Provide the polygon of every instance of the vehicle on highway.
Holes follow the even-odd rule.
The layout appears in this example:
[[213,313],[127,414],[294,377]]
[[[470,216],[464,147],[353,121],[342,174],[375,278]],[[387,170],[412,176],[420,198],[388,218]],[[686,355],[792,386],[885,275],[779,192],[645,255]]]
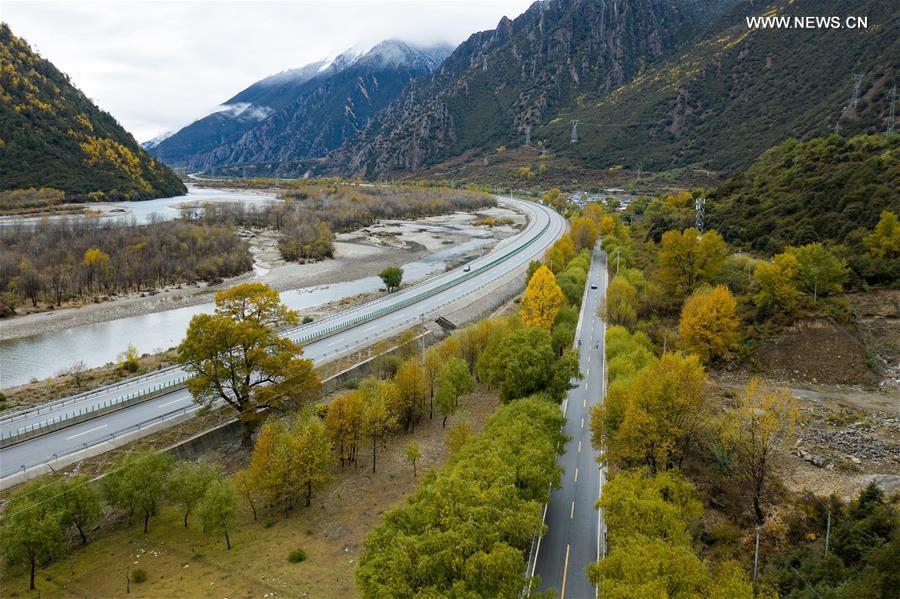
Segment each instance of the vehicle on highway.
[[590,289],[594,290],[598,289],[598,285],[593,283],[590,285]]
[[471,267],[470,265],[466,265],[463,269],[463,272],[469,272],[471,271]]

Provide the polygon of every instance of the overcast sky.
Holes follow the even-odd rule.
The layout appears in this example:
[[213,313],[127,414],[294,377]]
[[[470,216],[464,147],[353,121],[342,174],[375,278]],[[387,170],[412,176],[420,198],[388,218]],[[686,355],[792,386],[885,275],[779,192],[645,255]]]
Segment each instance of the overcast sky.
[[102,108],[112,114],[141,142],[167,131],[173,131],[206,114],[240,90],[267,75],[329,57],[351,47],[366,49],[383,39],[396,38],[419,44],[442,42],[457,44],[476,31],[494,28],[503,15],[513,18],[529,7],[531,0],[384,1],[200,2],[33,2],[2,0],[0,18],[44,56],[72,78],[73,82]]

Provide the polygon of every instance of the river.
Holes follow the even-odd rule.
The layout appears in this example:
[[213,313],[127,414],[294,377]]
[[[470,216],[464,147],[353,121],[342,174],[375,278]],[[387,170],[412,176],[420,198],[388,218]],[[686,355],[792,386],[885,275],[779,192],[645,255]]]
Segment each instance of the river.
[[[0,388],[6,388],[52,376],[80,361],[90,368],[113,362],[133,343],[140,354],[158,352],[176,346],[183,337],[193,315],[213,310],[212,302],[74,327],[64,330],[0,341]],[[474,227],[461,227],[456,230],[472,236],[466,241],[429,252],[420,260],[403,264],[405,282],[413,282],[443,272],[448,262],[475,251],[484,251],[497,241],[494,237]],[[292,309],[303,311],[341,299],[379,290],[384,285],[378,276],[371,276],[349,281],[290,290],[281,293],[282,301]],[[145,209],[143,201],[132,214],[137,218],[148,218],[158,210],[170,210],[177,216],[178,212],[170,206],[184,201],[184,197],[157,201],[155,209]]]

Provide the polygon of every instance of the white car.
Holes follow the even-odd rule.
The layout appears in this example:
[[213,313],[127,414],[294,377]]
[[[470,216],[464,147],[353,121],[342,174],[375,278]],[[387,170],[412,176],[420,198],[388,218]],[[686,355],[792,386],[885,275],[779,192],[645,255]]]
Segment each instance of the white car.
[[464,272],[470,272],[471,270],[471,266],[469,265],[465,265],[463,269]]
[[598,285],[594,283],[593,282],[590,286],[590,289],[594,290],[598,289]]

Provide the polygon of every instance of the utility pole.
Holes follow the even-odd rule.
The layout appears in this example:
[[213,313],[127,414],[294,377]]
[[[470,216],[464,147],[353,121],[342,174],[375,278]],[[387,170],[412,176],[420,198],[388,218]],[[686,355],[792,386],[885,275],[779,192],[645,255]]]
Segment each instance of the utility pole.
[[891,135],[894,131],[895,110],[896,92],[896,85],[894,85],[891,90],[891,97],[889,113],[887,126],[886,130],[886,134]]
[[577,130],[578,120],[573,119],[571,122],[572,124],[572,129],[570,143],[576,143],[578,140],[577,134]]
[[825,555],[827,556],[829,548],[830,533],[831,523],[831,511],[829,510],[827,514],[826,534],[825,541]]
[[758,568],[759,546],[759,542],[760,536],[759,531],[759,527],[757,524],[755,531],[755,549],[753,571],[753,585],[755,589],[757,582]]
[[701,197],[695,198],[695,228],[698,232],[702,233],[704,225],[705,198]]
[[863,74],[861,73],[855,73],[851,75],[853,83],[853,91],[850,103],[851,106],[855,108],[858,104],[859,100],[859,96]]

